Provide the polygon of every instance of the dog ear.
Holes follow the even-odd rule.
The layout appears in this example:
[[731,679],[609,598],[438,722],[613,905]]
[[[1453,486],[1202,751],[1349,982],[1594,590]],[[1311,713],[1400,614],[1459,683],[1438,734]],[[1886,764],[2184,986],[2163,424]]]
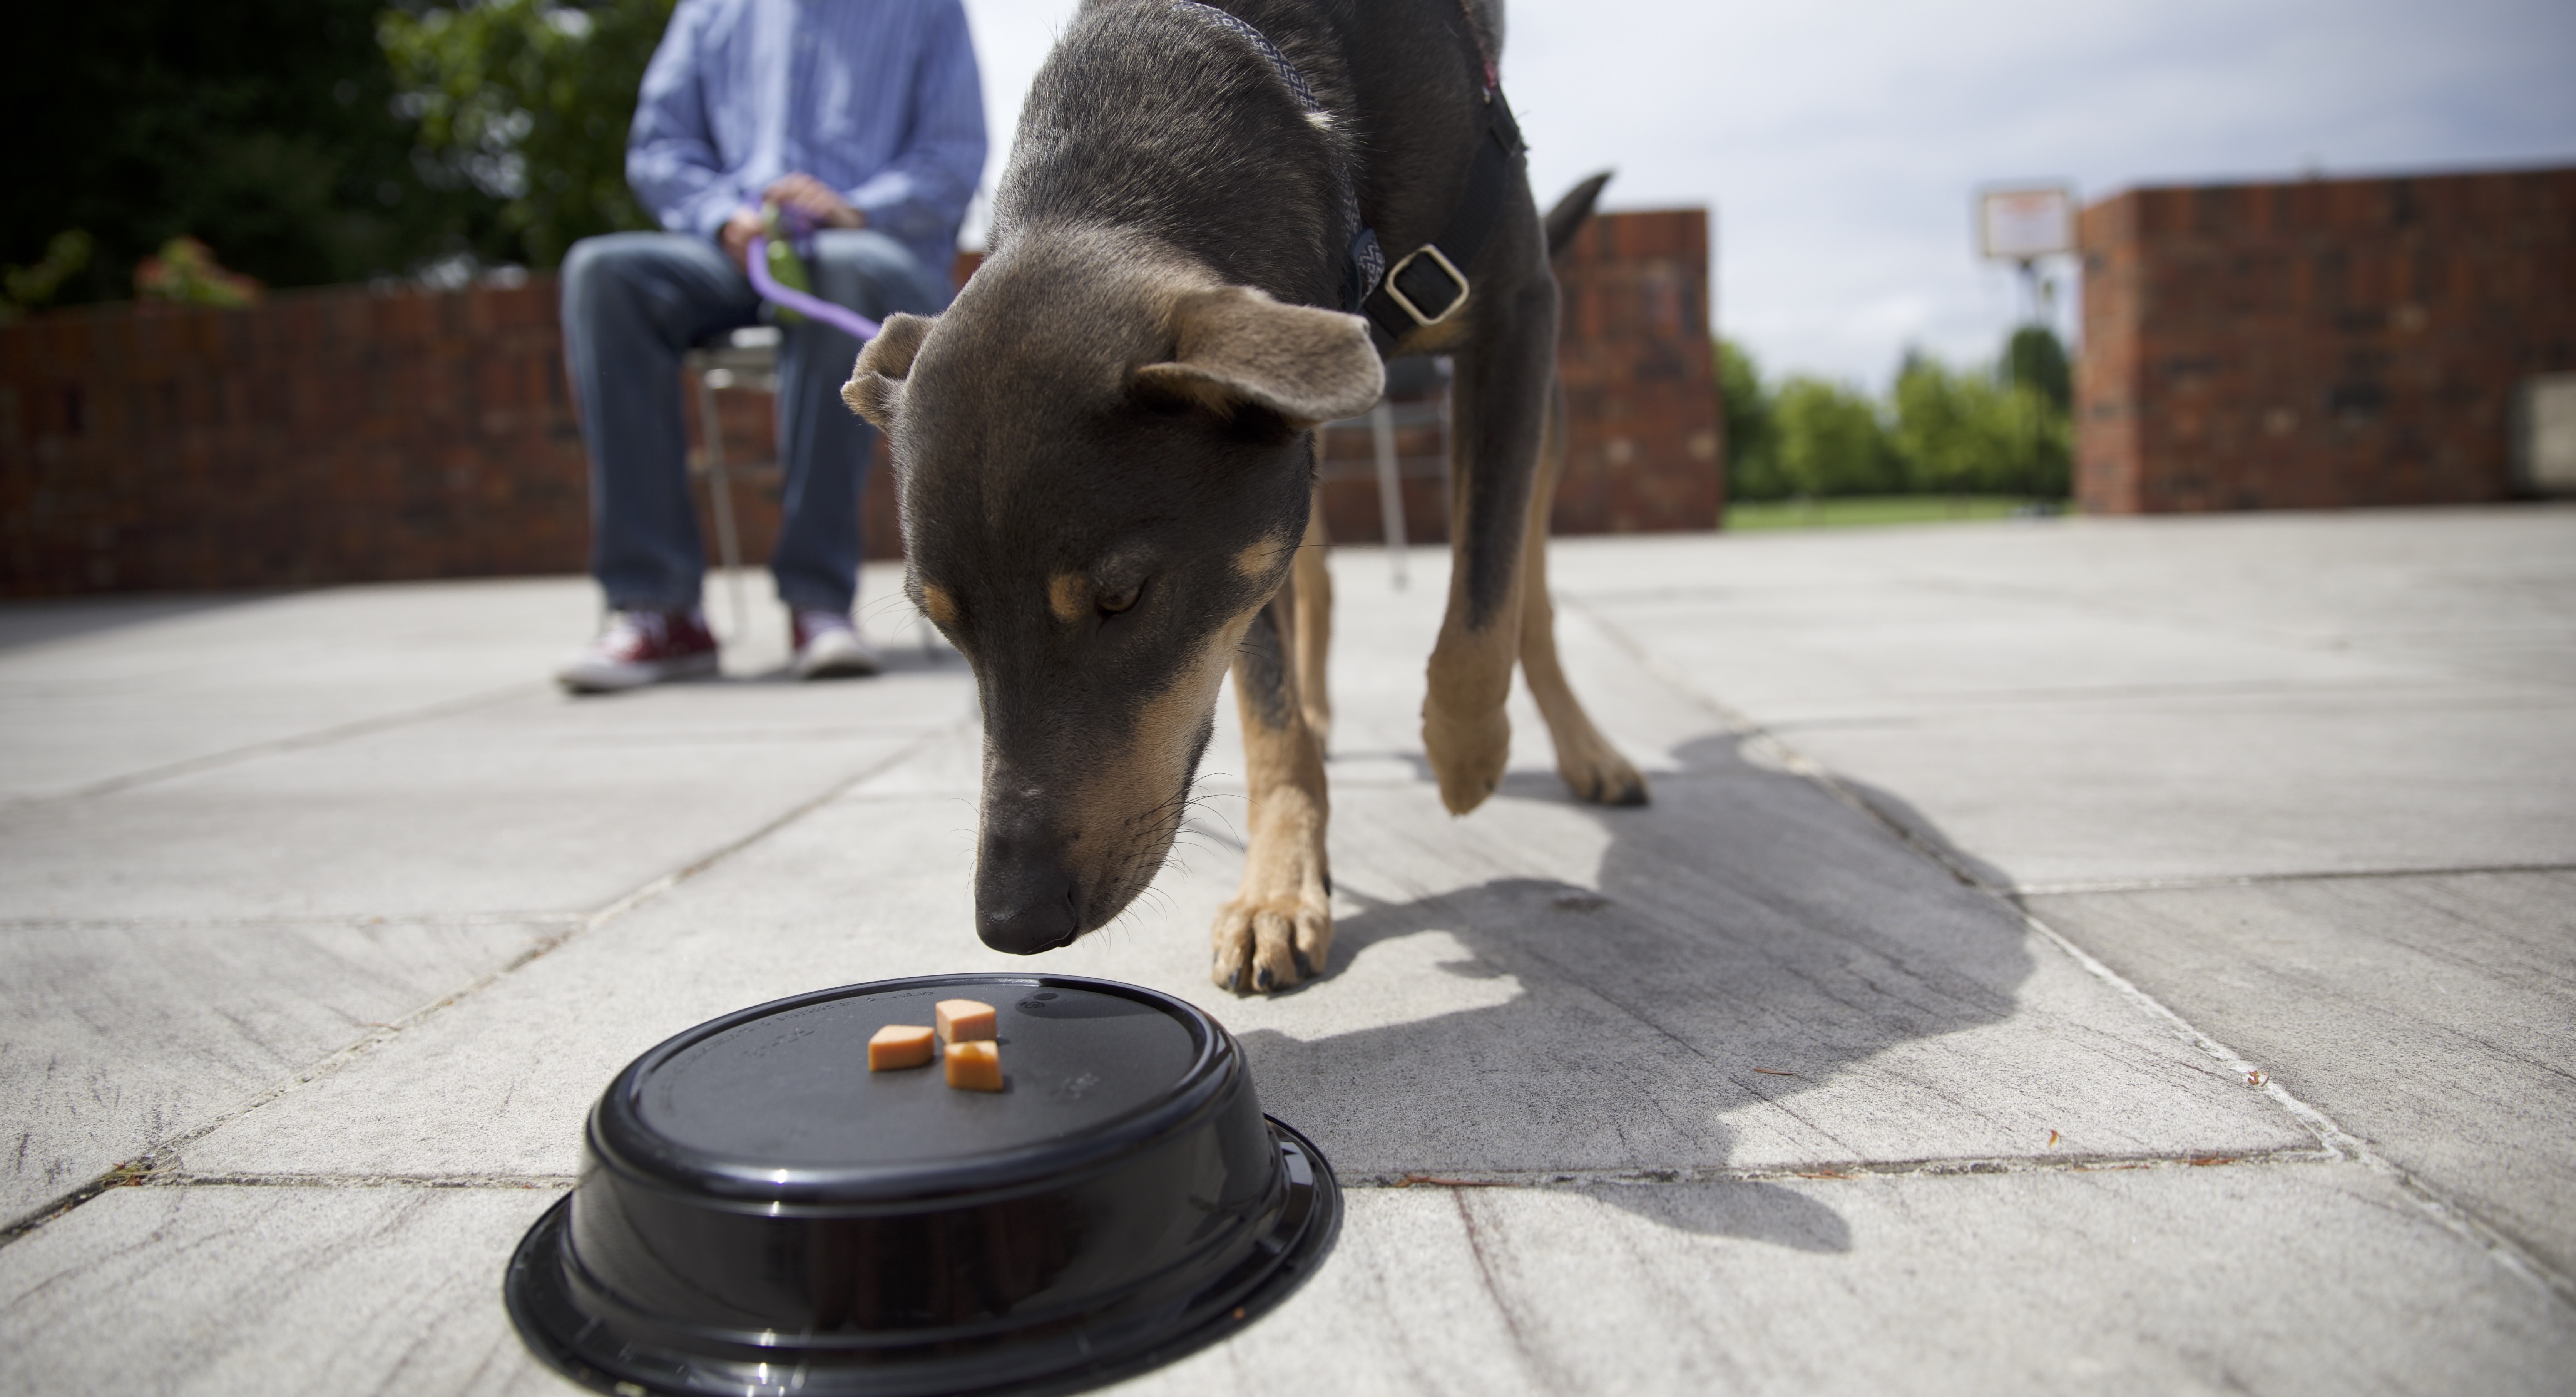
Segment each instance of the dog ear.
[[1171,313],[1176,349],[1173,361],[1147,365],[1137,371],[1137,384],[1190,398],[1224,414],[1250,403],[1278,414],[1297,429],[1364,413],[1375,403],[1383,388],[1383,368],[1362,317],[1281,303],[1248,286],[1188,290],[1175,299]]
[[923,340],[937,320],[896,312],[883,320],[879,334],[864,346],[856,361],[852,376],[842,389],[842,398],[852,410],[880,430],[889,430],[903,392],[903,384]]

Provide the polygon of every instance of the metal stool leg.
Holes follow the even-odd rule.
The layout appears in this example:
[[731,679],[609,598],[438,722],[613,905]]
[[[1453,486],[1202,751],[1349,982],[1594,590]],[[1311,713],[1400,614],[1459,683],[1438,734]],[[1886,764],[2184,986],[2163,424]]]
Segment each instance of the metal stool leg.
[[[729,479],[724,462],[716,393],[718,388],[730,384],[730,371],[710,368],[699,374],[700,407],[712,512],[719,537],[720,558],[728,576],[735,643],[748,640],[747,611],[742,580],[737,533],[730,495]],[[718,375],[724,375],[725,383],[717,382]]]
[[1406,532],[1391,404],[1383,396],[1371,409],[1370,422],[1375,452],[1383,530],[1389,554],[1393,585],[1402,591],[1407,585],[1405,561]]

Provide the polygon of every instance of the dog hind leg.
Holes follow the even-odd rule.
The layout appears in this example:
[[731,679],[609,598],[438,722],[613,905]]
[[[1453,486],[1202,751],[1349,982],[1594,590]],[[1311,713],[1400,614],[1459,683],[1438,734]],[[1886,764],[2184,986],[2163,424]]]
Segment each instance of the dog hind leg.
[[1306,723],[1287,641],[1296,632],[1294,581],[1252,620],[1232,668],[1244,734],[1249,805],[1245,867],[1239,894],[1219,911],[1214,925],[1212,979],[1218,986],[1240,992],[1284,989],[1326,970],[1333,933],[1325,843],[1328,803],[1320,744]]
[[1550,510],[1564,460],[1566,402],[1561,385],[1554,385],[1523,543],[1520,660],[1525,680],[1550,730],[1561,777],[1577,799],[1608,805],[1642,805],[1650,801],[1647,779],[1600,734],[1571,690],[1559,661],[1554,634],[1554,612],[1546,577]]
[[1422,737],[1445,807],[1463,815],[1479,805],[1497,788],[1509,757],[1510,726],[1505,712],[1521,631],[1522,546],[1556,340],[1556,288],[1541,263],[1531,284],[1484,302],[1454,388],[1450,512],[1453,567],[1446,613],[1428,666]]

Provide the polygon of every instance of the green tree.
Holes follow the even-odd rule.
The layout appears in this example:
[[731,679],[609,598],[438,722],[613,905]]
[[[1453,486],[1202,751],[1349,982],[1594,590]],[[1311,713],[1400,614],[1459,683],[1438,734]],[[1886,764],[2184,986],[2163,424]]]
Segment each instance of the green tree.
[[95,242],[85,230],[73,229],[56,234],[48,243],[43,257],[30,266],[9,265],[0,269],[0,323],[19,318],[23,314],[52,300],[63,286],[88,265]]
[[1767,500],[1784,498],[1792,492],[1778,465],[1772,400],[1751,354],[1734,341],[1721,339],[1717,344],[1730,499]]
[[2011,495],[2062,499],[2070,489],[2072,428],[2066,404],[2069,373],[2063,346],[2043,327],[2018,330],[1993,369],[1959,370],[1909,350],[1883,405],[1853,387],[1795,375],[1774,390],[1764,383],[1751,353],[1732,341],[1720,340],[1716,349],[1728,444],[1728,498],[1743,501],[1898,493]]
[[118,0],[114,3],[34,4],[13,12],[0,57],[0,80],[12,98],[10,175],[0,199],[0,261],[33,270],[62,232],[84,230],[94,242],[87,263],[48,289],[57,303],[125,298],[138,261],[183,234],[203,240],[223,265],[274,286],[299,286],[400,273],[426,257],[473,240],[494,211],[488,199],[432,191],[413,175],[407,125],[388,108],[394,87],[375,34],[381,0]]
[[1999,370],[2004,383],[2037,391],[2060,415],[2071,412],[2071,375],[2068,354],[2053,330],[2041,325],[2026,325],[2016,330],[2008,341]]
[[2064,496],[2068,487],[2069,433],[2066,415],[2035,388],[2001,383],[1992,375],[1954,370],[1927,358],[1909,354],[1894,384],[1894,446],[1912,489],[1923,493]]
[[379,32],[403,109],[418,120],[417,164],[429,182],[445,190],[475,192],[500,203],[497,227],[478,250],[487,259],[552,268],[576,239],[598,233],[653,226],[624,180],[624,148],[643,71],[667,24],[674,0],[604,0],[578,5],[546,0],[483,0],[479,3],[385,12]]
[[1905,489],[1905,467],[1891,446],[1877,406],[1860,392],[1830,381],[1795,375],[1783,382],[1772,405],[1778,467],[1789,494],[1813,497],[1894,493]]

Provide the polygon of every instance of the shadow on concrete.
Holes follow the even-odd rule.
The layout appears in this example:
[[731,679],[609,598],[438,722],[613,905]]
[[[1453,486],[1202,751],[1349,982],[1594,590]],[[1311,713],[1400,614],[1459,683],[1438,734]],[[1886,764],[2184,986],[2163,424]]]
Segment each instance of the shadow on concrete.
[[[1981,885],[2000,891],[2011,889],[2015,882],[2008,872],[1958,847],[1935,823],[1907,801],[1881,788],[1840,775],[1834,780],[1882,820],[1925,847],[1928,853]],[[1561,780],[1549,773],[1521,769],[1507,773],[1497,787],[1496,799],[1515,798],[1576,805],[1565,792]],[[1348,756],[1400,760],[1412,766],[1417,781],[1427,785],[1438,781],[1425,755],[1418,751],[1381,751],[1344,754]],[[1702,742],[1741,745],[1745,738],[1730,736]]]
[[1851,1230],[1844,1217],[1822,1201],[1780,1185],[1750,1181],[1643,1186],[1623,1184],[1594,1185],[1580,1190],[1584,1195],[1677,1231],[1760,1242],[1816,1253],[1842,1253],[1851,1250]]
[[130,595],[0,603],[0,652],[69,639],[114,629],[266,600],[281,594],[273,591]]
[[[1563,836],[1563,818],[1530,819],[1536,805],[1568,806],[1609,831],[1594,887],[1506,875],[1408,901],[1373,901],[1354,867],[1343,887],[1365,910],[1338,923],[1334,974],[1415,937],[1448,936],[1465,954],[1433,964],[1449,977],[1517,982],[1508,999],[1427,983],[1425,1001],[1478,999],[1487,1005],[1305,1042],[1271,1030],[1246,1034],[1266,1107],[1315,1136],[1344,1175],[1392,1182],[1410,1176],[1607,1173],[1648,1179],[1733,1165],[1743,1122],[1759,1118],[1765,1161],[1867,1158],[1865,1146],[1836,1138],[1835,1125],[1963,1106],[1891,1080],[1883,1102],[1840,1092],[1832,1113],[1806,1118],[1799,1098],[1892,1046],[2003,1020],[2032,968],[2024,930],[2014,915],[1813,782],[1748,762],[1735,736],[1719,734],[1680,749],[1681,771],[1657,776],[1654,806],[1619,810],[1573,804],[1556,783],[1509,781],[1495,799],[1487,859],[1519,838]],[[1848,1229],[1830,1209],[1784,1187],[1735,1182],[1676,1191],[1605,1184],[1587,1192],[1668,1225],[1824,1251],[1848,1246]],[[1423,840],[1391,821],[1388,803],[1338,803],[1334,841]],[[1919,813],[1890,800],[1891,816],[1923,831]]]
[[1878,817],[1957,874],[1995,893],[2006,893],[2016,885],[2013,876],[2004,869],[1959,847],[1941,828],[1915,806],[1885,789],[1844,777],[1836,777],[1839,784]]

